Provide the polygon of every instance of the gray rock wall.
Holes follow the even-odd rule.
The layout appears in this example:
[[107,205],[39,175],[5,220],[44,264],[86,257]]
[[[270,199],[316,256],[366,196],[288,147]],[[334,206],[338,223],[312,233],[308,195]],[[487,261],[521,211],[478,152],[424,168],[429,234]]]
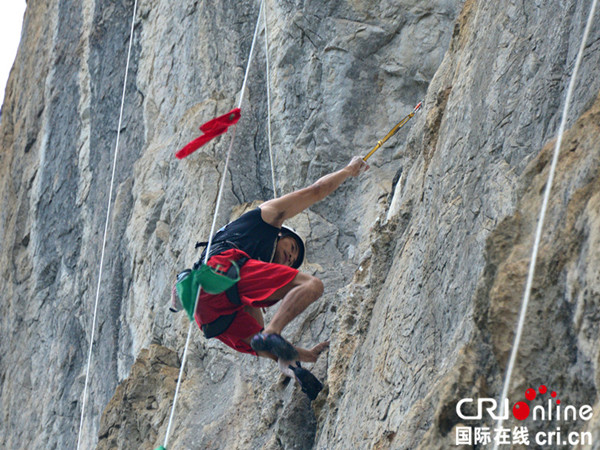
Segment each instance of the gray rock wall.
[[[313,404],[270,363],[234,353],[195,330],[169,448],[446,448],[455,444],[456,402],[462,398],[499,396],[520,302],[550,154],[590,1],[502,2],[400,0],[387,2],[346,1],[268,2],[273,141],[277,194],[290,192],[345,164],[354,154],[364,154],[423,97],[424,110],[370,160],[371,169],[291,222],[308,239],[306,271],[324,279],[326,293],[286,330],[286,337],[305,347],[330,338],[331,350],[312,367],[326,388]],[[136,19],[94,347],[83,448],[153,448],[162,443],[188,326],[187,318],[167,312],[172,277],[197,259],[193,244],[208,237],[220,180],[227,177],[218,227],[256,202],[273,197],[267,142],[264,33],[259,33],[229,170],[223,174],[231,133],[213,141],[182,162],[173,153],[198,134],[198,125],[237,106],[259,7],[256,1],[191,2],[141,1]],[[133,2],[61,1],[28,1],[23,38],[9,82],[0,125],[0,310],[2,337],[0,341],[0,444],[18,448],[75,448],[78,430]],[[527,326],[509,398],[518,399],[528,387],[546,384],[569,398],[570,404],[597,404],[599,280],[598,119],[600,21],[596,18],[576,88],[547,223]],[[597,421],[566,424],[564,430],[591,430],[599,440]]]

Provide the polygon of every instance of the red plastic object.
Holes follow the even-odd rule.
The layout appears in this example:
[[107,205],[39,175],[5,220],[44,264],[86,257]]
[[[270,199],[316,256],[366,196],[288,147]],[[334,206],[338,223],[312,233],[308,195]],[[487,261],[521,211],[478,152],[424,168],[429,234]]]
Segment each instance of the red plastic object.
[[190,142],[174,155],[179,159],[183,159],[214,138],[226,132],[230,126],[236,124],[241,116],[241,112],[240,108],[235,108],[229,112],[213,119],[200,126],[200,129],[204,134]]

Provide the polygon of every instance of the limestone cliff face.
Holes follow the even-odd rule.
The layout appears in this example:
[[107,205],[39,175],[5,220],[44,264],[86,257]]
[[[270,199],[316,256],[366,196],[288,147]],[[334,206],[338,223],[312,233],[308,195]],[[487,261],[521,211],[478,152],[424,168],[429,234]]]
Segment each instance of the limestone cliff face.
[[[519,310],[536,223],[564,97],[591,2],[587,0],[531,2],[417,1],[337,1],[268,1],[275,182],[280,195],[306,185],[366,151],[423,97],[425,109],[369,161],[372,168],[291,222],[308,239],[306,271],[324,279],[325,296],[286,329],[286,338],[306,347],[330,338],[332,347],[312,368],[326,386],[313,404],[269,362],[234,353],[195,330],[169,448],[448,448],[455,444],[456,427],[466,424],[455,413],[460,398],[499,397]],[[173,275],[198,259],[193,243],[208,237],[220,179],[227,177],[219,225],[273,194],[267,146],[264,34],[259,35],[229,171],[222,173],[230,135],[218,138],[182,162],[172,154],[198,134],[197,125],[237,105],[259,6],[252,0],[215,2],[146,0],[139,3],[126,95],[82,442],[84,448],[153,448],[163,442],[188,325],[184,315],[174,316],[167,309]],[[9,80],[0,126],[0,323],[0,445],[16,448],[74,448],[76,444],[122,88],[133,1],[29,0],[20,50]],[[599,412],[600,220],[600,20],[596,17],[580,72],[551,199],[524,336],[508,398],[521,400],[526,388],[546,384],[574,405],[590,404]],[[560,424],[565,431],[590,431],[600,443],[599,413],[592,420]],[[545,425],[526,420],[532,433]],[[493,426],[488,419],[465,425]]]

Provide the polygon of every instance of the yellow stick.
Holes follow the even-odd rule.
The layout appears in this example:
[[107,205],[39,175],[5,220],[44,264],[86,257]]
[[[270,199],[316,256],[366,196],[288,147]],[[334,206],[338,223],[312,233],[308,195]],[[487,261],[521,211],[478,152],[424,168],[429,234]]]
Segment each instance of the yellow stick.
[[390,138],[407,122],[411,119],[422,106],[422,102],[419,102],[415,107],[413,111],[405,117],[397,124],[396,124],[384,138],[378,141],[376,146],[362,159],[366,161]]

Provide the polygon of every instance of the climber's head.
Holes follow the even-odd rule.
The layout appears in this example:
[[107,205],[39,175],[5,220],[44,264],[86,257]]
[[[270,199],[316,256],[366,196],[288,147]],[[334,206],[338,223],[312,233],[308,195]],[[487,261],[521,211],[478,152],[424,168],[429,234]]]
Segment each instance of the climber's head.
[[303,262],[305,249],[303,241],[297,233],[290,228],[284,226],[281,230],[277,244],[273,261],[275,263],[286,265],[298,269]]

